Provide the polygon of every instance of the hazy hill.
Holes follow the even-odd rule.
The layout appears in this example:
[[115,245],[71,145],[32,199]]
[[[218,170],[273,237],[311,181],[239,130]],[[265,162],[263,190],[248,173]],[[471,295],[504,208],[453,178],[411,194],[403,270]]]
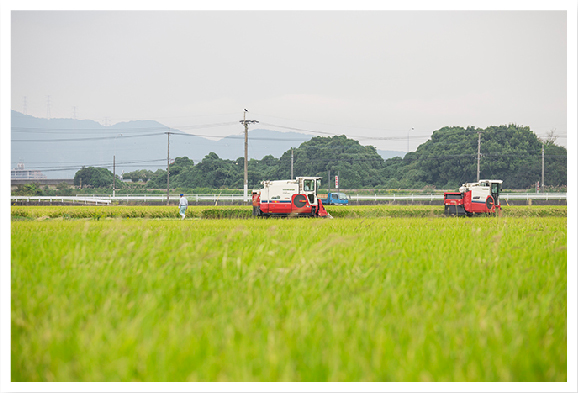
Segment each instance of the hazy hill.
[[[26,169],[39,169],[50,178],[71,178],[77,170],[84,166],[106,167],[112,170],[113,156],[116,156],[116,173],[132,171],[138,169],[151,169],[166,168],[167,146],[167,131],[183,134],[185,132],[168,127],[154,120],[144,120],[124,122],[109,126],[104,126],[93,120],[59,119],[44,119],[12,111],[11,116],[12,123],[11,166],[15,167],[18,162],[24,162]],[[186,136],[170,135],[170,157],[188,157],[198,162],[210,152],[215,152],[219,157],[233,160],[244,155],[244,139],[241,129],[238,135],[229,136],[216,141],[193,135]],[[261,159],[266,155],[280,156],[292,147],[298,147],[301,143],[310,140],[312,136],[296,132],[281,132],[262,129],[255,129],[249,131],[249,158]],[[377,151],[384,159],[396,156],[404,156],[401,152]]]

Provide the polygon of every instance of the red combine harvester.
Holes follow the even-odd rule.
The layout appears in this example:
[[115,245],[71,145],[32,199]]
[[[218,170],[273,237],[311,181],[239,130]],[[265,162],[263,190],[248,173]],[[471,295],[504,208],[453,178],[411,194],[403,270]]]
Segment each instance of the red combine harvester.
[[502,211],[499,199],[499,195],[502,189],[502,180],[481,180],[476,183],[468,183],[464,184],[460,187],[459,192],[448,192],[444,193],[444,215],[463,215],[470,216],[483,213],[489,214]]
[[322,217],[333,218],[325,209],[321,200],[317,195],[317,191],[320,185],[321,177],[298,177],[294,180],[288,180],[266,181],[262,182],[264,188],[260,190],[253,190],[252,194],[253,212],[253,216],[261,216],[265,217],[274,216],[291,216]]

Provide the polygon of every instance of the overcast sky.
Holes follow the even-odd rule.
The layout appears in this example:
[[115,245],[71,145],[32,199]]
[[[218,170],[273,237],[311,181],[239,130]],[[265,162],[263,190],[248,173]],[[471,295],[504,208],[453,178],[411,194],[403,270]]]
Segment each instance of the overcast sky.
[[[150,119],[187,131],[187,127],[242,120],[244,107],[249,110],[249,118],[261,121],[260,127],[284,131],[293,128],[343,134],[356,138],[400,137],[396,140],[359,139],[363,144],[372,144],[381,149],[405,151],[409,132],[411,151],[428,139],[432,132],[444,126],[483,127],[513,123],[528,126],[540,136],[556,129],[559,144],[567,144],[566,11],[13,11],[11,33],[12,109],[39,117],[67,118],[92,119],[108,125],[127,120]],[[209,128],[201,133],[219,136],[241,133],[243,127],[239,124]]]

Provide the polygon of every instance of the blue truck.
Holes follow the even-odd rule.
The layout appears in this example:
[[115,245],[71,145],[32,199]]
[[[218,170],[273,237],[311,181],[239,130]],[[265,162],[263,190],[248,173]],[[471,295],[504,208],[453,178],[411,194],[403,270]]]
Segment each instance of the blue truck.
[[348,205],[349,201],[348,197],[346,194],[339,192],[331,192],[328,194],[319,194],[317,197],[322,200],[323,205]]

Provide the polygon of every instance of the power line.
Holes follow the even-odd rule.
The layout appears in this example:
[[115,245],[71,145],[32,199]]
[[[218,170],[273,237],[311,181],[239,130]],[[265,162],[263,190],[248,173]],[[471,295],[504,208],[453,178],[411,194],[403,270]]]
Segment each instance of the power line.
[[[117,136],[107,136],[103,137],[99,137],[79,138],[52,139],[40,139],[32,140],[12,139],[12,142],[27,142],[31,143],[42,142],[70,142],[85,141],[104,140],[115,139]],[[123,138],[147,137],[161,135],[164,133],[155,133],[153,134],[131,135],[123,136]]]
[[[236,124],[236,122],[223,122],[221,123],[216,123],[197,125],[186,125],[174,127],[163,126],[153,127],[119,127],[109,126],[101,128],[54,128],[48,129],[44,128],[22,127],[12,127],[12,132],[37,133],[44,133],[48,134],[55,133],[62,133],[79,132],[86,133],[92,131],[102,134],[104,132],[116,132],[120,131],[128,133],[147,131],[178,131],[181,129],[190,129],[188,130],[228,126]],[[350,139],[360,140],[393,141],[397,140],[430,138],[433,134],[433,132],[427,135],[413,135],[409,136],[405,135],[387,137],[365,136],[350,136],[343,133],[328,132],[317,130],[286,126],[268,123],[261,123],[262,125],[301,132],[332,136],[345,136]],[[244,137],[240,135],[221,135],[195,134],[180,132],[175,132],[175,135],[193,137],[239,139]],[[301,141],[301,138],[281,138],[253,137],[250,139],[269,141]],[[555,135],[560,138],[567,138],[565,134]],[[491,130],[498,132],[507,132],[508,130]],[[53,140],[56,141],[68,141],[66,140]],[[22,140],[14,140],[19,142]]]
[[[438,159],[461,158],[476,158],[477,153],[461,154],[427,155],[422,155],[411,153],[405,157],[396,157],[405,160],[417,160]],[[342,161],[387,161],[382,158],[355,158],[344,156],[339,156],[331,159],[319,158],[307,158],[306,161],[333,161],[337,160]],[[528,154],[538,154],[540,151],[534,152],[526,152],[504,153],[485,153],[481,156],[506,157],[517,157],[521,154],[527,153]],[[565,155],[557,155],[553,154],[549,155],[545,154],[545,157],[568,157]],[[299,158],[299,155],[295,155],[297,162]],[[285,158],[281,157],[280,160],[285,159],[289,160],[290,158]]]
[[[114,139],[116,136],[104,136],[100,137],[71,138],[51,139],[12,139],[12,142],[65,142],[80,141],[103,140]],[[217,135],[195,134],[172,132],[171,135],[187,137],[218,137],[236,140],[245,138],[241,135]],[[272,141],[286,141],[305,142],[308,141],[301,138],[283,138],[261,137],[251,137],[251,140]],[[400,137],[369,137],[366,139],[381,140],[403,140],[407,139],[407,135]],[[165,133],[154,133],[150,134],[128,135],[122,137],[125,138],[147,137],[161,135]],[[444,145],[452,145],[455,143],[445,142],[431,141],[437,145],[443,144]],[[410,139],[419,139],[427,136],[410,136]],[[346,136],[350,140],[355,138]],[[35,132],[33,131],[23,131],[26,132]],[[118,128],[115,132],[119,132]]]
[[[112,127],[87,129],[77,128],[68,128],[54,129],[23,127],[11,127],[14,132],[47,134],[79,132],[84,133],[93,131],[102,134],[108,132],[117,133],[121,131],[132,134],[123,136],[125,138],[134,138],[156,136],[163,134],[188,137],[217,137],[233,139],[245,138],[246,160],[248,160],[247,153],[248,137],[247,122],[256,122],[243,120],[242,122],[245,126],[245,135],[215,135],[195,134],[183,132],[172,132],[172,130],[179,131],[178,129],[164,126],[146,127]],[[531,151],[518,151],[510,153],[482,153],[480,145],[481,129],[462,129],[467,134],[478,133],[478,169],[480,157],[507,157],[538,153]],[[462,154],[456,155],[446,154],[440,155],[409,153],[402,160],[419,160],[461,158],[474,158],[477,154]],[[11,142],[77,142],[116,139],[116,135],[110,136],[32,140],[16,139]],[[329,149],[340,150],[342,154],[353,153],[357,153],[360,147],[364,148],[368,146],[356,146],[347,147],[341,146],[304,146],[299,149],[314,149],[322,151]],[[340,161],[345,162],[386,161],[382,158],[362,159],[342,156],[338,158],[324,159],[308,158],[307,161]],[[306,129],[265,123],[260,123],[266,126],[275,127],[291,130],[333,136],[342,136],[337,134],[323,131]],[[180,126],[178,128],[190,130],[234,125],[237,122],[223,122],[202,125]],[[381,137],[363,136],[353,136],[341,135],[350,139],[365,140],[404,140],[406,136]],[[302,142],[303,138],[252,137],[251,140],[275,141],[295,141]],[[436,141],[432,138],[431,143],[439,147],[454,145],[454,142],[442,142]],[[48,168],[43,170],[48,171],[75,169],[79,166],[70,167]],[[429,135],[412,135],[411,139],[431,138],[434,132]],[[515,132],[520,130],[498,129],[493,129],[488,132]],[[167,147],[167,193],[169,186],[168,178],[169,172],[169,156]],[[169,131],[146,134],[133,134],[138,132],[149,131],[160,131],[169,130]],[[564,155],[544,154],[545,157],[567,157]],[[126,168],[131,162],[117,164]],[[140,166],[159,167],[151,164],[140,165]],[[50,96],[48,96],[48,111],[50,108]],[[465,134],[461,133],[455,136],[463,138]],[[110,167],[110,165],[99,165],[103,167]],[[411,136],[407,134],[408,142]],[[566,136],[555,136],[563,138]]]
[[[330,162],[347,163],[351,164],[355,163],[374,162],[381,162],[385,164],[386,160],[380,157],[372,158],[360,158],[346,157],[342,156],[328,159],[324,158],[308,158],[299,160],[299,156],[296,156],[295,164],[314,162]],[[429,155],[417,156],[413,153],[411,157],[398,158],[404,161],[422,161],[431,160],[464,159],[475,159],[477,153],[472,154],[450,155]],[[114,165],[108,163],[101,163],[97,164],[93,164],[73,165],[57,167],[34,167],[45,172],[61,172],[65,171],[78,170],[89,167],[110,168]],[[139,164],[139,161],[128,161],[115,165],[120,168],[137,167],[141,169],[146,168],[152,168],[161,169],[158,164]],[[519,154],[510,154],[490,153],[485,155],[498,156],[519,156]],[[568,158],[565,155],[545,155],[545,157],[557,157]],[[163,161],[166,159],[158,159],[154,160],[147,160],[141,162],[156,162]],[[286,158],[280,157],[279,161],[287,162],[290,158]],[[236,161],[232,160],[222,159],[232,164]],[[197,158],[192,160],[198,163],[203,160]]]
[[226,126],[230,126],[235,125],[238,123],[236,122],[225,122],[221,123],[217,123],[202,125],[182,126],[174,126],[171,128],[179,129],[177,130],[184,129],[193,129],[208,128]]
[[238,122],[227,122],[225,123],[215,123],[196,125],[172,127],[166,126],[140,127],[126,127],[108,126],[100,128],[80,128],[76,127],[66,128],[51,128],[29,127],[10,127],[14,131],[55,131],[78,132],[90,131],[101,132],[116,132],[121,131],[125,132],[136,131],[161,131],[159,130],[179,131],[179,129],[200,129],[234,125]]
[[[44,169],[48,168],[61,169],[71,169],[84,166],[85,167],[95,167],[108,166],[109,164],[108,162],[94,163],[90,164],[82,163],[68,163],[68,165],[61,166],[57,168],[50,164],[58,164],[58,163],[42,162],[37,162],[34,164],[44,164],[50,166],[41,166],[35,165],[35,169]],[[144,163],[158,162],[166,160],[163,158],[159,159],[142,160],[132,161],[125,161],[117,162],[117,166],[121,165],[125,166]],[[60,163],[61,164],[67,164],[65,163]]]
[[[403,140],[407,139],[407,136],[381,137],[367,136],[348,136],[344,134],[335,133],[316,130],[309,130],[300,128],[284,126],[267,123],[260,123],[263,125],[272,127],[276,127],[296,131],[307,132],[326,135],[335,136],[345,136],[350,139],[373,140]],[[416,135],[411,137],[411,139],[428,138],[432,135]]]
[[[403,160],[416,160],[439,159],[462,158],[472,158],[477,156],[477,153],[457,154],[427,154],[411,153],[404,158],[398,157]],[[50,170],[60,170],[73,169],[81,167],[109,167],[111,166],[108,162],[100,163],[83,164],[73,162],[68,165],[56,167],[52,165],[46,167],[38,164],[44,164],[48,165],[52,163],[43,161],[41,162],[31,162],[35,165],[35,169]],[[329,159],[309,158],[304,159],[307,161],[332,161],[336,160],[345,161],[387,161],[381,157],[369,158],[354,158],[343,155],[338,157]],[[541,155],[541,150],[530,151],[520,151],[509,153],[482,153],[482,156],[489,157],[518,157],[523,154],[530,155]],[[130,165],[140,164],[147,163],[160,162],[165,160],[163,157],[158,159],[154,159],[127,161],[119,161],[116,166],[126,167]],[[301,147],[298,149],[335,150],[342,150],[343,147],[336,146],[332,147]],[[341,152],[344,154],[355,154],[359,152],[353,150],[353,146]],[[544,154],[545,157],[562,157],[567,158],[567,155],[555,154]],[[193,159],[193,161],[198,163],[203,159]],[[158,167],[158,165],[150,164],[146,166]],[[295,154],[296,161],[301,157]],[[277,160],[284,160],[283,155]],[[234,162],[235,160],[221,159]]]
[[[294,121],[307,123],[323,125],[333,127],[344,127],[343,125],[339,125],[320,122],[316,122],[312,121],[297,119],[290,119],[282,117],[277,116],[257,114],[257,115],[271,117],[290,121]],[[380,128],[367,127],[353,126],[344,126],[350,129],[360,129],[376,131],[385,132],[391,132],[394,130],[388,130]],[[261,124],[265,124],[267,123],[263,123]],[[322,131],[317,131],[320,132]]]
[[126,133],[133,132],[160,131],[164,131],[171,128],[163,127],[133,128],[105,128],[101,129],[93,128],[49,128],[51,129],[43,128],[19,127],[13,127],[10,129],[14,132],[33,133],[44,133],[48,134],[53,133],[96,133],[100,134],[105,133],[117,133],[121,131]]
[[[72,167],[65,167],[57,168],[59,167],[51,168],[37,168],[35,169],[40,170],[43,172],[56,172],[73,171],[77,171],[83,168],[93,167],[96,168],[112,168],[113,164],[102,164],[100,165],[80,165]],[[146,165],[139,165],[138,167],[139,169],[146,168],[159,168],[159,165],[148,164]],[[128,168],[128,165],[118,165],[117,163],[116,168]]]

